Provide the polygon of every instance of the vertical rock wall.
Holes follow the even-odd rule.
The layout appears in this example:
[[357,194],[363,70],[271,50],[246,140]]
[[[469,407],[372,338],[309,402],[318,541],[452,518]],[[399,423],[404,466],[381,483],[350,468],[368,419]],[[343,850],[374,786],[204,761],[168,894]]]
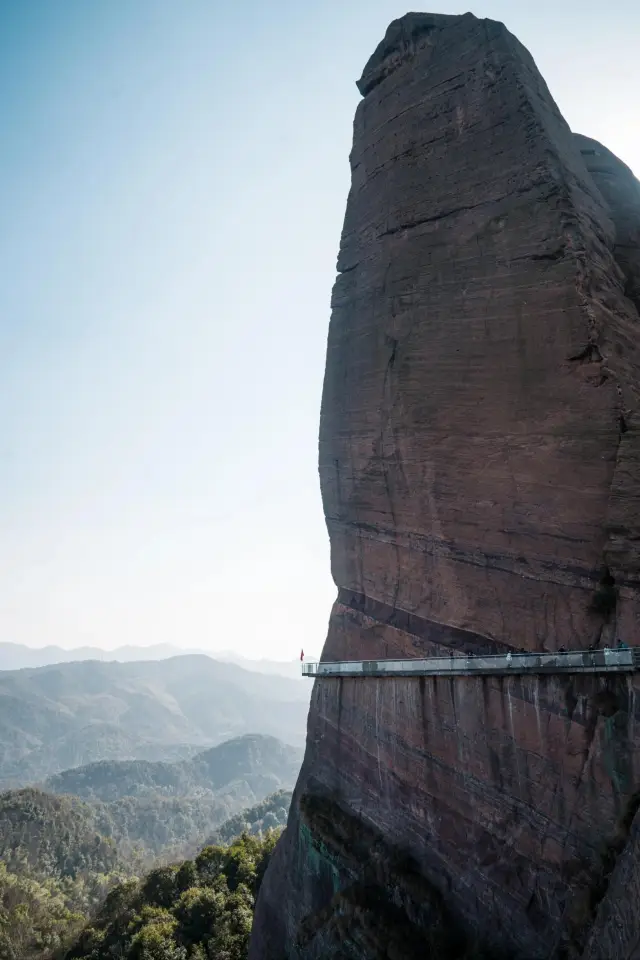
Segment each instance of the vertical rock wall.
[[[411,14],[392,24],[358,82],[363,97],[355,117],[351,184],[334,288],[320,429],[320,476],[338,594],[323,655],[327,659],[377,658],[468,650],[583,648],[638,638],[640,487],[637,414],[640,379],[638,292],[640,193],[631,173],[604,148],[571,134],[528,53],[501,24],[474,18]],[[634,749],[640,733],[634,682],[622,677],[317,680],[310,710],[307,750],[287,830],[268,871],[257,906],[251,960],[423,957],[428,943],[437,956],[464,957],[475,942],[498,958],[576,957],[582,951],[629,830],[640,780]]]

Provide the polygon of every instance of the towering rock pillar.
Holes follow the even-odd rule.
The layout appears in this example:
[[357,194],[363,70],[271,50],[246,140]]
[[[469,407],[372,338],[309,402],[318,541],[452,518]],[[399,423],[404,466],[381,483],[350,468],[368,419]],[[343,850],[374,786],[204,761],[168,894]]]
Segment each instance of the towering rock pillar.
[[[472,17],[410,14],[392,24],[362,73],[351,157],[352,178],[334,288],[320,429],[320,476],[338,594],[323,654],[324,659],[370,659],[469,651],[546,650],[639,641],[640,537],[640,474],[637,415],[640,381],[638,290],[640,195],[635,178],[611,155],[596,165],[585,138],[574,139],[528,52],[501,24]],[[572,957],[583,949],[611,867],[602,850],[620,849],[631,822],[640,775],[633,748],[639,736],[632,682],[594,678],[326,679],[316,682],[310,711],[307,748],[287,830],[269,867],[257,906],[251,960],[424,957],[427,942],[443,956],[463,957],[474,942],[512,958]]]

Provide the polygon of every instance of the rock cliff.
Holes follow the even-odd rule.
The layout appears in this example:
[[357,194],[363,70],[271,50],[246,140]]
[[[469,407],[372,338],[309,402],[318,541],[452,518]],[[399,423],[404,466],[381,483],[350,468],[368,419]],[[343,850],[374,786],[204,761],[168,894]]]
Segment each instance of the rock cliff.
[[[545,650],[640,642],[640,478],[638,417],[640,380],[640,189],[631,172],[604,147],[571,133],[529,54],[502,24],[473,17],[409,14],[391,25],[360,78],[351,163],[352,177],[332,302],[320,430],[320,477],[337,591],[323,659],[380,658],[460,651]],[[611,934],[611,891],[632,871],[639,792],[640,702],[632,679],[585,677],[351,679],[315,681],[305,756],[287,828],[265,877],[256,912],[250,960],[436,957],[597,958]],[[635,937],[633,911],[626,911],[626,944]]]

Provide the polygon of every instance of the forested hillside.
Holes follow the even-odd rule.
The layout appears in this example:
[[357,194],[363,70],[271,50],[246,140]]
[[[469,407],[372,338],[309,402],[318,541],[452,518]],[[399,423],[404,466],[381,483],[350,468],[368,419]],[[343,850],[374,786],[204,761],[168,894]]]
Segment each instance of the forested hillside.
[[78,931],[102,901],[110,888],[131,874],[134,864],[122,857],[114,841],[98,833],[95,812],[81,801],[66,797],[55,797],[33,789],[25,789],[0,796],[0,957],[4,960],[44,960]]
[[[245,830],[253,835],[285,824],[291,792],[301,761],[301,752],[269,737],[243,737],[210,750],[187,765],[104,763],[66,772],[48,783],[46,791],[26,788],[0,794],[0,856],[10,869],[43,869],[46,876],[75,876],[75,872],[110,873],[125,862],[138,868],[192,854],[206,842],[227,842]],[[143,768],[136,780],[138,766]]]
[[87,661],[0,673],[0,785],[11,787],[39,781],[67,769],[102,760],[180,760],[231,738],[258,730],[299,746],[304,742],[310,687],[296,680],[251,672],[238,666],[195,655],[156,661],[128,663]]
[[76,798],[53,796],[39,790],[29,788],[0,794],[0,859],[11,872],[17,870],[45,877],[67,877],[74,879],[83,874],[110,873],[121,865],[115,843],[99,833],[95,810]]
[[207,840],[208,845],[223,845],[228,844],[236,837],[244,833],[254,836],[262,836],[270,830],[277,830],[286,826],[287,819],[292,797],[292,792],[283,790],[275,793],[254,806],[245,810],[224,822]]
[[[135,850],[145,860],[184,856],[203,844],[225,820],[236,815],[243,817],[234,833],[226,835],[227,841],[247,827],[247,818],[239,812],[279,790],[292,788],[302,762],[302,751],[270,737],[253,735],[234,739],[202,753],[188,761],[172,764],[137,761],[106,761],[67,771],[48,780],[44,789],[56,794],[71,794],[83,798],[91,807],[96,817],[96,829],[116,839],[121,849],[131,856]],[[284,821],[280,818],[270,818],[271,826],[281,825]],[[257,812],[249,824],[261,818]]]
[[110,801],[129,796],[144,796],[158,793],[168,797],[182,797],[207,791],[216,791],[239,781],[246,784],[259,799],[284,785],[293,783],[298,773],[303,754],[302,750],[284,743],[273,737],[255,734],[249,734],[225,742],[208,750],[199,753],[190,760],[172,763],[139,761],[104,761],[70,769],[46,780],[46,789],[56,793],[73,794],[80,797]]
[[[73,798],[52,796],[33,789],[25,789],[0,796],[0,959],[5,960],[60,960],[64,957],[111,960],[115,957],[134,960],[194,960],[213,956],[244,960],[255,896],[277,834],[267,830],[265,836],[244,836],[227,847],[210,845],[193,860],[154,869],[139,882],[135,875],[141,865],[121,850],[116,839],[99,834],[101,812],[96,807]],[[279,794],[265,804],[244,812],[238,819],[259,835],[271,805],[281,815],[283,796]],[[228,835],[233,828],[231,821],[221,827],[221,834]]]
[[133,881],[120,885],[109,894],[103,907],[65,955],[65,960],[212,960],[246,960],[256,897],[278,834],[272,833],[261,839],[244,835],[228,847],[207,846],[195,859],[152,871],[140,882]]

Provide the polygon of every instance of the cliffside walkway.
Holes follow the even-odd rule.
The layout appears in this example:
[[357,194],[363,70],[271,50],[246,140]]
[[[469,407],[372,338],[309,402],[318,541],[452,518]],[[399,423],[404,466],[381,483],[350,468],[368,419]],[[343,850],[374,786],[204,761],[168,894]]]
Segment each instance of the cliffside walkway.
[[640,647],[595,650],[597,651],[574,651],[550,653],[519,653],[482,656],[457,655],[422,659],[350,661],[336,662],[327,661],[302,663],[302,675],[310,677],[371,677],[485,675],[558,674],[632,672],[640,669]]

